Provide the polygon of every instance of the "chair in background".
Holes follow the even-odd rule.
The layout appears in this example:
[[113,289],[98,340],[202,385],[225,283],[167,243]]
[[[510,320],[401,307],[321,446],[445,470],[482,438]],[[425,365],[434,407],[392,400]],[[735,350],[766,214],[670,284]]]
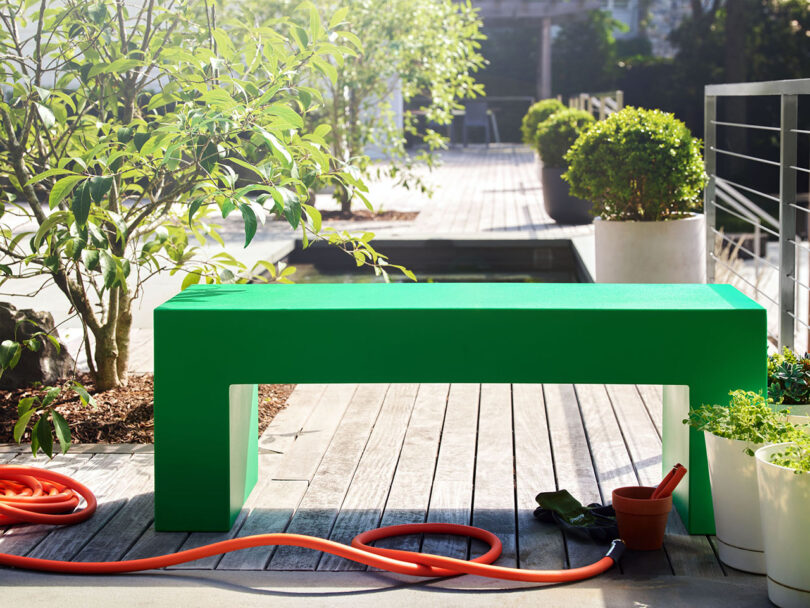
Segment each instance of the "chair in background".
[[463,144],[464,148],[468,145],[469,129],[482,127],[484,131],[486,145],[489,146],[491,137],[489,111],[487,102],[483,101],[470,101],[465,104],[465,111],[463,123]]

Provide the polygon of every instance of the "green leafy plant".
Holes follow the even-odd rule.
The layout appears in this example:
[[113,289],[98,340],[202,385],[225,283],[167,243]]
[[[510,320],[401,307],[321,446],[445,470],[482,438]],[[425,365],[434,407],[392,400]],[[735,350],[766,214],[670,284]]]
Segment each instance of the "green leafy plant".
[[810,403],[810,354],[800,356],[786,347],[783,352],[773,354],[768,357],[768,396],[776,405],[798,405]]
[[[486,64],[480,50],[482,23],[471,3],[449,0],[320,0],[317,9],[346,23],[334,28],[335,33],[349,40],[363,41],[359,54],[344,57],[342,61],[325,61],[314,64],[322,76],[310,82],[321,94],[325,104],[307,117],[311,124],[328,126],[327,140],[335,161],[354,164],[365,177],[386,175],[401,186],[431,194],[430,189],[416,168],[420,163],[432,169],[438,160],[435,151],[443,147],[447,140],[435,128],[452,123],[454,110],[462,109],[461,100],[483,95],[483,88],[475,79],[475,73]],[[300,0],[245,0],[237,4],[249,6],[258,16],[282,16],[301,23],[301,12],[296,10]],[[360,201],[372,209],[362,190],[347,188],[345,183],[326,178],[320,182],[334,184],[334,197],[340,202],[343,212],[350,213],[353,202]],[[405,149],[406,137],[420,146],[413,154]],[[371,163],[369,152],[384,159],[382,163]],[[404,107],[402,114],[397,113],[400,97]]]
[[[179,289],[198,283],[231,283],[259,279],[289,280],[274,265],[261,261],[249,268],[223,246],[222,223],[236,223],[248,246],[267,217],[275,216],[300,232],[305,243],[320,238],[346,250],[361,265],[371,265],[379,275],[394,267],[370,245],[372,234],[355,235],[322,227],[320,212],[307,204],[309,189],[317,180],[327,180],[353,192],[367,190],[350,157],[335,157],[327,140],[329,125],[308,128],[308,116],[324,107],[323,92],[312,85],[359,52],[360,43],[338,12],[324,22],[312,3],[301,4],[304,26],[288,18],[259,20],[235,2],[226,18],[220,18],[214,4],[187,0],[153,0],[136,4],[113,0],[32,1],[0,4],[0,184],[0,283],[39,278],[43,285],[56,285],[84,329],[84,349],[97,390],[126,385],[133,303],[151,277],[164,273],[180,276]],[[22,345],[11,339],[0,348],[3,370],[13,365]],[[43,421],[39,446],[45,446]]]
[[793,469],[796,474],[810,473],[810,435],[804,434],[793,438],[792,444],[786,445],[784,451],[772,454],[770,458],[771,463],[777,465]]
[[526,114],[522,119],[521,130],[523,142],[531,146],[536,146],[536,138],[538,125],[546,120],[555,113],[567,108],[562,102],[555,98],[540,100],[530,106]]
[[595,121],[591,113],[583,110],[571,109],[564,109],[553,114],[547,119],[539,124],[537,128],[536,139],[537,148],[543,162],[543,166],[549,168],[565,168],[566,164],[564,156],[580,135],[588,129]]
[[[736,390],[729,393],[731,399],[728,405],[705,405],[690,411],[689,417],[682,422],[699,431],[707,431],[716,436],[758,444],[789,441],[801,434],[787,419],[786,413],[777,413],[762,395],[751,391]],[[747,449],[748,455],[753,455],[753,450]]]
[[705,180],[700,141],[693,137],[685,125],[671,114],[659,111],[628,107],[597,123],[579,138],[565,156],[570,168],[563,177],[571,184],[571,194],[593,202],[593,213],[607,220],[657,221],[680,218],[699,207],[700,197]]

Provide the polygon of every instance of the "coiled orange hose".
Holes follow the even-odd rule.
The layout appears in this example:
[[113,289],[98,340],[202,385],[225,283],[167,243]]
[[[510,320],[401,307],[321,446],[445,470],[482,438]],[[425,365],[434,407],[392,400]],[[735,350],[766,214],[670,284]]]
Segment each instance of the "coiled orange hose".
[[[463,574],[472,574],[490,578],[541,583],[571,582],[592,577],[604,572],[618,562],[625,545],[617,539],[603,558],[591,565],[565,570],[524,570],[491,565],[501,554],[502,544],[496,535],[483,529],[464,525],[440,523],[422,523],[390,526],[367,531],[355,537],[350,546],[324,539],[297,534],[279,533],[256,535],[231,539],[188,550],[156,557],[115,562],[74,562],[40,559],[0,553],[0,565],[32,570],[80,574],[113,574],[161,568],[232,551],[253,547],[275,545],[299,546],[325,552],[394,573],[425,577],[442,577]],[[5,465],[0,467],[0,526],[18,523],[73,524],[87,519],[96,511],[96,499],[88,488],[67,476],[38,468]],[[394,536],[431,533],[466,536],[486,542],[490,548],[486,553],[469,561],[436,555],[368,546],[372,542]],[[86,506],[78,511],[73,511],[80,504],[80,498],[85,498]]]

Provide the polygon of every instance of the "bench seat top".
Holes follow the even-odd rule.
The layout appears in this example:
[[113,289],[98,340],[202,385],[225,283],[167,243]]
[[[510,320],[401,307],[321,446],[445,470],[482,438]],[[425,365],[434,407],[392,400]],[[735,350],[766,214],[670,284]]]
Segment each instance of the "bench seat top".
[[296,284],[202,285],[192,286],[158,307],[156,311],[320,310],[449,310],[472,309],[512,310],[590,310],[709,311],[761,309],[761,306],[729,285],[668,284],[594,284],[466,283],[376,283],[372,284]]

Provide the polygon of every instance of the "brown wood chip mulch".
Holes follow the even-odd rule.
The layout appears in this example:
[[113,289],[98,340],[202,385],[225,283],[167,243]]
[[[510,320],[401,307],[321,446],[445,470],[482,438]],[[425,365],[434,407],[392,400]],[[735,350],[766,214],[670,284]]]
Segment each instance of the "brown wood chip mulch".
[[[126,387],[97,392],[89,376],[83,374],[79,379],[96,400],[96,407],[83,407],[78,398],[60,401],[57,409],[67,420],[71,428],[73,443],[153,443],[153,374],[131,374]],[[45,390],[37,387],[0,391],[0,443],[13,443],[13,427],[17,418],[17,405],[20,399],[31,396],[44,396]],[[278,412],[283,409],[295,386],[291,384],[276,385],[259,385],[259,434],[264,431]],[[23,439],[25,443],[29,438],[28,432]]]

